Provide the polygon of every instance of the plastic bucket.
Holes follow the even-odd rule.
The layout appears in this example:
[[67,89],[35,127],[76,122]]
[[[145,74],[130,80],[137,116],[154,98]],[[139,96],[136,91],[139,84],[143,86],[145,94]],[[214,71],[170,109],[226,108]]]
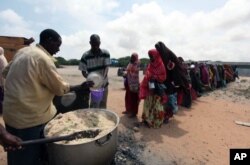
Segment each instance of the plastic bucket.
[[92,102],[97,102],[97,103],[101,102],[102,98],[103,98],[104,88],[99,88],[101,89],[96,89],[90,90],[90,93]]

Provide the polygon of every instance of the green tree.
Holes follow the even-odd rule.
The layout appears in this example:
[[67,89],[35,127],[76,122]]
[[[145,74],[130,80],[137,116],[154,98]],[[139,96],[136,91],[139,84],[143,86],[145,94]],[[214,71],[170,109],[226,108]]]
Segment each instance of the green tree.
[[123,57],[118,59],[119,65],[119,67],[126,67],[128,64],[130,60],[130,56],[125,56],[127,57]]
[[55,62],[59,65],[68,65],[68,61],[66,60],[62,57],[55,57],[57,61]]
[[68,61],[68,65],[79,65],[79,60],[75,59],[71,59]]
[[141,58],[140,60],[141,64],[147,65],[149,62],[149,58]]

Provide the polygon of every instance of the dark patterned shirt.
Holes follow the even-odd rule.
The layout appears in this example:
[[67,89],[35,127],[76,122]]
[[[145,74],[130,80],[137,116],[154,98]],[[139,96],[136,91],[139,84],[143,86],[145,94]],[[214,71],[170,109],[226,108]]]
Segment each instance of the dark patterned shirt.
[[104,87],[108,85],[108,68],[110,65],[111,64],[110,55],[108,51],[104,49],[100,49],[100,53],[98,55],[94,55],[91,50],[86,51],[83,55],[80,61],[79,68],[79,70],[84,71],[88,74],[92,72],[96,72],[102,75],[104,79],[103,85]]

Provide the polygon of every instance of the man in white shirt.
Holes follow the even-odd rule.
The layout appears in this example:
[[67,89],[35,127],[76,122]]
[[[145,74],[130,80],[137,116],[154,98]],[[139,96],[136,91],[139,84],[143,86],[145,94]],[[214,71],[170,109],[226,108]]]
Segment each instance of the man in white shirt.
[[[6,78],[5,89],[5,96],[3,104],[3,118],[6,125],[6,130],[10,133],[24,140],[31,140],[45,137],[43,131],[46,124],[48,122],[56,115],[57,111],[52,101],[55,95],[60,96],[70,91],[74,91],[78,90],[87,89],[93,85],[93,82],[85,82],[79,85],[73,86],[63,80],[63,79],[58,73],[52,56],[58,52],[62,42],[61,37],[57,32],[51,29],[45,29],[40,34],[40,42],[35,46],[28,46],[19,50],[15,55],[13,59],[4,70],[3,74]],[[30,145],[21,150],[7,153],[8,165],[38,165],[42,164],[43,145]]]

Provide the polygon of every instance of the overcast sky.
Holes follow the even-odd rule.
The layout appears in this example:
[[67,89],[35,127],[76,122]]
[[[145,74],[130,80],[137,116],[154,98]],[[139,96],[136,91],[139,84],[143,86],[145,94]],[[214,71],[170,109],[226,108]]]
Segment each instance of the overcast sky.
[[101,48],[107,49],[110,53],[112,58],[118,58],[126,56],[130,56],[133,52],[137,52],[141,58],[148,58],[147,54],[148,50],[154,48],[155,42],[162,41],[178,56],[182,56],[186,60],[212,60],[246,62],[250,62],[250,0],[157,0],[71,0],[1,0],[0,11],[0,35],[19,36],[28,38],[33,37],[39,43],[39,33],[46,28],[51,28],[59,32],[62,37],[63,42],[60,52],[56,55],[69,59],[80,59],[84,51],[90,49],[89,40],[89,36],[94,33],[99,34],[101,38]]

